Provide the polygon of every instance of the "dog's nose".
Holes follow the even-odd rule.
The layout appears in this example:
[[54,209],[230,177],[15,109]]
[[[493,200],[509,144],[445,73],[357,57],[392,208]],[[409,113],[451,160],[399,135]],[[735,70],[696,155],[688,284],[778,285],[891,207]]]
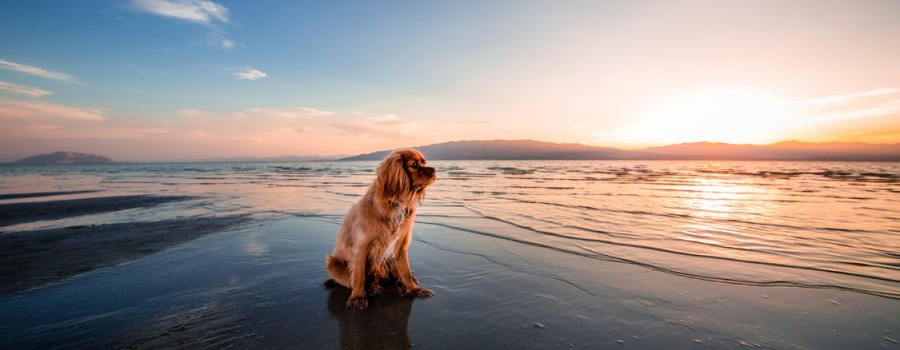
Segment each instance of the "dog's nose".
[[431,176],[435,174],[435,169],[432,167],[425,167],[424,169],[425,175]]

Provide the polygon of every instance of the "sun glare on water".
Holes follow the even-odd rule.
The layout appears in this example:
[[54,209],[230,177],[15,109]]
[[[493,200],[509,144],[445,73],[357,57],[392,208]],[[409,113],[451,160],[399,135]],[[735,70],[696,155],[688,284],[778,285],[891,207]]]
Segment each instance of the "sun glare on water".
[[780,132],[790,126],[790,105],[760,91],[742,88],[713,88],[673,94],[656,102],[649,102],[647,111],[641,116],[640,121],[621,130],[643,143],[658,144],[666,144],[707,141],[740,144],[750,143],[759,144],[779,141]]

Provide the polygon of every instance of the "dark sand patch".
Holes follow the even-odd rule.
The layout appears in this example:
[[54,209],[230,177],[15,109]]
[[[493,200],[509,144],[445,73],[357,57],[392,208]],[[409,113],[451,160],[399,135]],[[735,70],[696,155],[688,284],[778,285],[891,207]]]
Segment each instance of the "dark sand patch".
[[62,200],[31,203],[17,203],[0,205],[0,226],[4,226],[46,220],[54,220],[85,215],[139,208],[146,208],[172,202],[191,200],[198,198],[191,196],[165,196],[143,195],[124,196]]
[[[6,295],[96,269],[136,259],[194,239],[251,220],[247,214],[221,217],[203,217],[157,221],[69,227],[63,228],[0,234],[0,287],[0,296]],[[146,198],[138,201],[145,202]]]
[[65,191],[43,192],[20,193],[16,194],[0,194],[0,200],[18,199],[33,198],[43,197],[58,196],[78,194],[95,193],[102,192],[102,190],[79,190],[77,191]]

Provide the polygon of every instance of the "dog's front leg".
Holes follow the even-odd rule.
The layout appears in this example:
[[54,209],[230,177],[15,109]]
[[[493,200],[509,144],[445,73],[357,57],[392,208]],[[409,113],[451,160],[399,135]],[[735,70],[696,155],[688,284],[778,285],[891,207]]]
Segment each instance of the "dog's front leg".
[[403,284],[404,294],[414,296],[418,298],[426,298],[434,295],[434,292],[428,289],[418,286],[416,278],[412,274],[408,258],[408,253],[405,246],[399,253],[397,259],[397,271],[401,283]]
[[367,274],[367,278],[371,277],[371,281],[369,285],[369,295],[375,295],[380,294],[383,290],[381,284],[381,280],[387,278],[387,274],[386,267],[385,263],[379,262],[369,261],[369,270],[370,270]]
[[368,250],[366,245],[360,248],[354,255],[351,267],[351,274],[350,278],[351,288],[352,289],[351,294],[346,304],[348,309],[362,310],[366,308],[368,303],[366,299],[365,283],[366,277],[366,265],[368,258],[367,254]]

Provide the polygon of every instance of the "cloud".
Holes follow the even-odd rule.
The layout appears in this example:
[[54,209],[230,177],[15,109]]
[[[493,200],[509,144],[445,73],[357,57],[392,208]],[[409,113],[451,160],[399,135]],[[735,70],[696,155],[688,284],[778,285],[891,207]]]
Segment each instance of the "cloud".
[[343,122],[332,123],[332,127],[338,130],[340,133],[356,137],[371,136],[387,139],[395,139],[409,140],[414,138],[413,134],[417,129],[416,125],[393,114],[388,114],[381,116],[364,118]]
[[333,123],[332,126],[342,132],[352,136],[360,136],[375,133],[375,129],[366,126],[356,125],[345,123]]
[[229,11],[225,6],[211,1],[201,0],[133,0],[131,4],[136,10],[162,16],[203,24],[209,25],[215,22],[230,23]]
[[205,25],[210,28],[210,33],[204,44],[210,46],[217,46],[229,50],[234,48],[239,45],[226,37],[223,30],[216,26],[217,23],[227,24],[230,23],[230,12],[227,7],[212,1],[202,0],[132,0],[131,5],[135,10],[160,16],[167,17],[199,24]]
[[234,77],[240,80],[250,80],[255,81],[267,77],[267,74],[264,72],[248,67],[248,68],[243,69],[234,73]]
[[226,37],[223,31],[216,29],[211,30],[203,44],[207,46],[213,46],[220,47],[224,49],[229,50],[241,45],[231,40]]
[[219,43],[219,44],[221,47],[226,49],[230,49],[234,48],[236,44],[231,40],[224,38],[223,37]]
[[297,109],[301,111],[302,111],[308,115],[313,117],[324,116],[334,115],[335,113],[330,111],[318,110],[310,108],[301,107]]
[[195,109],[183,109],[179,111],[179,114],[190,117],[213,117],[229,119],[252,119],[256,121],[267,120],[282,120],[299,119],[319,117],[333,115],[334,112],[304,107],[288,108],[258,107],[248,108],[243,110],[222,115]]
[[855,93],[828,96],[797,101],[795,104],[798,116],[807,118],[816,122],[828,121],[849,120],[893,114],[900,112],[900,89],[890,87],[869,90]]
[[51,92],[46,90],[18,85],[11,83],[0,81],[0,90],[3,90],[15,93],[29,96],[34,97],[40,97],[45,96],[51,94]]
[[92,108],[78,108],[49,103],[4,99],[0,99],[0,119],[38,119],[61,120],[102,121],[107,119],[100,109]]
[[169,126],[181,137],[200,140],[209,145],[213,144],[224,145],[241,144],[247,146],[246,150],[256,147],[265,152],[287,152],[302,145],[320,147],[335,144],[334,140],[325,140],[331,137],[324,131],[332,118],[323,118],[335,114],[334,112],[305,107],[282,108],[266,107],[254,107],[241,110],[223,113],[194,109],[184,109],[177,112],[185,118],[173,120]]
[[866,98],[890,95],[896,95],[900,93],[900,89],[896,88],[881,88],[877,89],[869,90],[863,92],[840,95],[835,95],[805,100],[799,102],[799,105],[811,107],[821,107],[850,103],[861,99]]
[[48,70],[42,68],[8,61],[0,59],[0,68],[6,69],[50,79],[67,82],[73,82],[76,80],[72,76],[64,73]]

